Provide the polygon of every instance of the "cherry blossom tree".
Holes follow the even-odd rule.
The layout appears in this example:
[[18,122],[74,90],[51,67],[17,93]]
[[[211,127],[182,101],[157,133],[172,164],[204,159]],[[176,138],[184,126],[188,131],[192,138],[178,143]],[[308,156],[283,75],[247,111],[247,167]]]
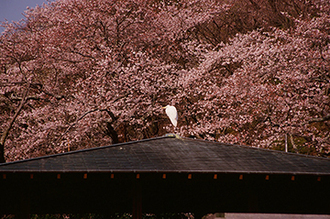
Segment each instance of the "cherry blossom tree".
[[[284,136],[288,134],[292,150],[303,153],[324,154],[329,152],[329,8],[322,0],[304,4],[297,0],[288,5],[284,0],[273,4],[262,1],[238,1],[184,0],[180,1],[138,0],[94,0],[60,0],[28,10],[24,21],[11,24],[3,23],[6,28],[0,37],[0,91],[1,143],[4,157],[8,161],[84,148],[93,147],[162,135],[172,130],[169,121],[161,107],[173,103],[179,111],[179,127],[176,132],[184,136],[277,149],[284,145]],[[265,17],[265,11],[272,13],[272,17]]]
[[273,148],[283,144],[284,137],[287,133],[290,137],[293,150],[307,151],[311,153],[314,149],[320,152],[329,150],[329,65],[329,16],[325,15],[305,21],[296,20],[296,28],[285,30],[274,28],[272,32],[260,30],[253,31],[248,34],[239,34],[228,43],[221,45],[218,50],[206,53],[205,60],[199,67],[186,75],[182,81],[182,87],[193,87],[197,82],[200,86],[194,90],[189,89],[183,94],[179,94],[180,98],[188,98],[187,102],[191,102],[190,106],[185,110],[187,117],[195,117],[195,121],[187,121],[183,134],[201,135],[208,138],[227,142],[251,145],[259,147]]

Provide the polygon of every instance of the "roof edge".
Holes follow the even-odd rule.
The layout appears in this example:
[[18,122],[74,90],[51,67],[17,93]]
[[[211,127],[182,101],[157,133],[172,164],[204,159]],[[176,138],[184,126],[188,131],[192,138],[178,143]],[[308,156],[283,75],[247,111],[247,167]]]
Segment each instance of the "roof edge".
[[164,173],[187,174],[243,174],[248,175],[252,174],[261,175],[283,175],[306,176],[329,176],[329,173],[325,172],[295,172],[287,171],[289,172],[283,171],[237,171],[228,171],[210,170],[206,172],[203,170],[182,170],[178,171],[172,170],[163,170],[159,171],[155,170],[154,171],[150,170],[119,170],[105,171],[95,170],[97,171],[86,170],[66,171],[60,170],[56,171],[56,170],[47,171],[43,170],[28,170],[24,171],[0,170],[0,173],[64,173],[118,173],[125,174],[138,173],[142,174],[147,173],[145,174],[152,173],[160,173],[160,174]]

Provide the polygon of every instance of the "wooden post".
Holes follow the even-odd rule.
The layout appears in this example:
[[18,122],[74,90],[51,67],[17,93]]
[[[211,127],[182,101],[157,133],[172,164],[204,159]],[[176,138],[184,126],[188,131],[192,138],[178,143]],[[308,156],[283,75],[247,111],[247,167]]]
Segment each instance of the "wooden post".
[[134,183],[133,188],[133,219],[142,219],[142,197],[141,184],[138,178],[137,177],[137,181]]
[[30,219],[30,206],[29,193],[26,191],[21,191],[20,198],[18,201],[19,208],[19,212],[16,212],[15,215],[15,219]]

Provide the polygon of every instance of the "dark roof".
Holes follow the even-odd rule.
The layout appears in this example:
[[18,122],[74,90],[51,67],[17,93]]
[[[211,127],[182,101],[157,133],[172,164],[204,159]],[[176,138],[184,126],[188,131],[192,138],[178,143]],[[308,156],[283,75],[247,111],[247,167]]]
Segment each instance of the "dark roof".
[[185,172],[208,173],[255,173],[278,174],[330,175],[330,159],[315,157],[264,149],[199,140],[164,136],[140,141],[136,141],[89,149],[24,160],[2,164],[0,166],[0,172]]

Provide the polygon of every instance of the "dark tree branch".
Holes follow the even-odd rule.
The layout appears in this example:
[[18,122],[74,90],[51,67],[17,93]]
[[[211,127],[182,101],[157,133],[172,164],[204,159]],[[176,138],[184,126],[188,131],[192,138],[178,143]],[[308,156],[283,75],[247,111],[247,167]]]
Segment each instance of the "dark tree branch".
[[27,95],[29,91],[30,86],[28,86],[25,91],[24,90],[23,96],[21,99],[21,101],[14,115],[10,121],[9,125],[8,126],[4,131],[1,136],[0,141],[0,163],[4,163],[5,162],[4,153],[4,148],[5,142],[14,123],[16,119],[20,113],[23,107],[28,100],[27,97]]
[[[16,97],[12,95],[9,99],[12,101],[22,101],[24,98],[20,97]],[[28,96],[30,97],[25,97],[25,98],[26,101],[31,100],[39,100],[42,98],[35,96]]]
[[327,115],[327,116],[320,118],[315,118],[308,121],[308,123],[320,122],[324,122],[330,120],[330,115]]
[[98,108],[91,110],[84,113],[83,115],[76,119],[77,120],[70,125],[68,127],[66,130],[58,140],[57,142],[59,142],[63,137],[63,136],[67,134],[72,127],[73,127],[81,120],[86,116],[91,113],[95,112],[99,110]]
[[111,111],[107,109],[100,109],[101,112],[106,111],[104,112],[108,112],[107,113],[111,118],[112,119],[111,123],[113,123],[113,122],[117,120],[115,119],[117,119]]
[[56,95],[49,92],[43,89],[40,90],[45,94],[55,98],[58,100],[65,98],[65,96],[63,95]]
[[74,122],[70,125],[69,125],[65,131],[57,141],[57,143],[61,141],[64,136],[65,135],[69,132],[72,127],[73,127],[81,120],[86,116],[91,113],[98,111],[103,112],[107,112],[110,117],[111,117],[113,123],[116,119],[116,118],[113,113],[110,110],[106,109],[102,109],[96,108],[91,110],[90,110],[86,112],[78,118],[77,118],[75,122]]

